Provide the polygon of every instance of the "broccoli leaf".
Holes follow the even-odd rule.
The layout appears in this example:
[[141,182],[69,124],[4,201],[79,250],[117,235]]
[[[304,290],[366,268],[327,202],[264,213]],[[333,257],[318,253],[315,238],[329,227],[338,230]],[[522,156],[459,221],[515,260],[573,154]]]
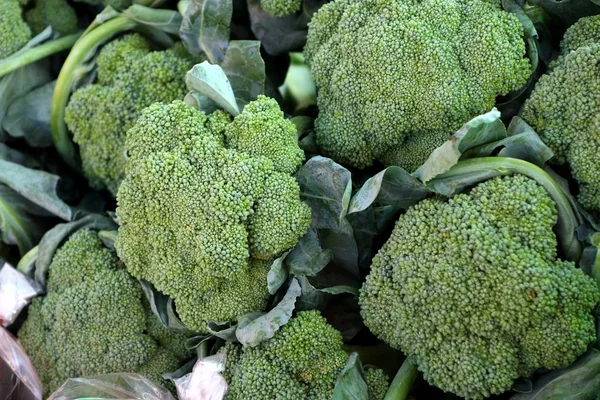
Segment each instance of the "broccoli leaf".
[[180,36],[185,46],[192,55],[199,56],[206,54],[211,63],[220,64],[225,59],[225,55],[228,47],[230,32],[230,24],[233,11],[232,0],[191,0],[185,12],[180,29]]
[[260,54],[260,42],[249,40],[238,40],[230,42],[224,59],[221,65],[231,84],[239,109],[243,109],[246,104],[256,99],[259,95],[264,94],[266,78],[265,69],[265,64]]
[[297,276],[315,276],[334,258],[332,249],[323,249],[319,240],[318,235],[315,229],[310,229],[301,239],[297,245],[291,250],[285,260],[286,266],[290,273]]
[[[222,68],[218,65],[214,65],[205,61],[200,64],[195,65],[186,75],[186,84],[188,89],[199,94],[200,98],[207,97],[234,116],[240,113],[232,87],[227,77]],[[186,96],[186,103],[192,105],[190,95]],[[202,110],[202,103],[197,103],[196,107]],[[197,100],[199,98],[193,97]]]
[[363,377],[363,369],[359,358],[358,353],[351,353],[347,362],[336,381],[332,398],[334,400],[369,400],[368,389]]
[[530,4],[538,5],[542,7],[546,12],[558,20],[562,22],[565,27],[570,26],[582,17],[587,16],[600,14],[600,3],[596,0],[529,0]]
[[163,325],[171,329],[182,331],[188,331],[187,327],[180,321],[175,310],[175,305],[172,299],[168,296],[156,290],[152,284],[142,279],[139,280],[139,281],[149,303],[152,311]]
[[279,288],[284,284],[288,277],[289,273],[287,268],[284,263],[285,259],[289,253],[289,251],[281,255],[281,256],[274,260],[267,275],[267,282],[268,290],[271,295],[275,294]]

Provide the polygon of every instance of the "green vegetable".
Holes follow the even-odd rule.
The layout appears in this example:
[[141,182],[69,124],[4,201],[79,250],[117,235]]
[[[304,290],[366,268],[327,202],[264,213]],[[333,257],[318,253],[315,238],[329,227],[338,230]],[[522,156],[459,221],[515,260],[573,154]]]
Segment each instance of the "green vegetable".
[[65,111],[65,121],[69,129],[73,134],[73,139],[79,146],[84,171],[92,187],[96,189],[106,188],[115,196],[124,175],[126,156],[124,152],[125,135],[128,129],[132,127],[144,107],[148,106],[155,102],[169,102],[183,97],[186,92],[184,78],[185,74],[194,64],[194,60],[186,53],[181,44],[176,44],[172,49],[161,51],[150,51],[151,44],[139,34],[129,34],[106,45],[99,54],[97,60],[98,77],[95,83],[78,89],[71,97]]
[[497,96],[523,87],[532,71],[526,52],[523,28],[516,16],[502,10],[499,0],[446,0],[442,1],[392,0],[335,0],[318,10],[311,21],[304,53],[318,88],[319,117],[315,121],[317,143],[324,154],[339,162],[360,168],[367,167],[377,160],[387,165],[397,165],[411,172],[417,169],[438,146],[468,120],[491,109]]
[[[349,356],[342,348],[343,342],[341,333],[328,324],[318,311],[303,311],[293,318],[276,333],[274,337],[256,347],[243,347],[228,342],[220,351],[225,353],[226,358],[224,376],[230,385],[226,400],[250,399],[331,399],[337,378],[344,367]],[[366,372],[365,377],[371,400],[383,400],[388,384],[388,378],[381,370],[371,369]]]
[[302,4],[302,0],[260,0],[260,5],[263,10],[272,15],[278,17],[285,17],[294,14],[301,9]]
[[19,50],[31,39],[32,35],[31,30],[22,17],[22,11],[18,0],[5,0],[0,3],[0,59],[6,58]]
[[[414,357],[417,366],[429,383],[468,399],[479,399],[507,391],[518,377],[527,377],[540,368],[553,369],[566,367],[578,358],[596,338],[594,317],[590,313],[600,298],[600,291],[596,283],[572,262],[557,258],[557,241],[553,228],[557,220],[557,206],[545,188],[529,177],[517,175],[493,178],[478,184],[468,192],[456,195],[447,200],[438,197],[422,200],[400,217],[389,239],[373,260],[371,271],[362,287],[359,300],[365,323],[372,332],[391,345]],[[541,170],[530,164],[528,175],[545,182],[552,179]],[[461,170],[461,161],[454,169]]]
[[30,308],[27,319],[18,334],[21,343],[29,355],[42,382],[46,397],[68,378],[115,372],[138,372],[157,382],[162,382],[161,374],[177,369],[180,361],[188,355],[183,347],[185,338],[181,333],[166,332],[145,304],[141,287],[124,269],[118,267],[116,255],[104,247],[96,232],[86,229],[77,232],[56,252],[50,266],[46,297],[35,299]]
[[63,35],[71,34],[77,32],[77,16],[75,10],[68,4],[67,0],[34,0],[34,7],[26,12],[25,18],[35,36],[47,27],[51,26],[53,30]]
[[586,208],[600,212],[600,159],[598,155],[600,151],[600,137],[596,119],[600,101],[596,95],[596,89],[600,84],[596,69],[596,65],[600,59],[600,15],[581,19],[567,31],[561,44],[561,56],[550,65],[549,73],[541,78],[523,109],[522,116],[539,134],[542,139],[555,153],[554,162],[558,164],[568,164],[572,171],[573,176],[579,183],[578,201]]
[[[275,141],[281,141],[288,126],[282,115],[266,97],[259,97],[254,103],[250,102],[223,132],[225,120],[222,110],[208,115],[179,101],[168,104],[157,103],[143,110],[141,116],[127,134],[125,146],[129,156],[125,179],[119,189],[117,214],[120,226],[115,248],[133,276],[149,281],[161,292],[173,298],[181,320],[189,329],[207,333],[207,322],[231,321],[246,313],[264,310],[269,296],[266,279],[271,259],[294,246],[311,224],[311,209],[301,201],[298,184],[290,175],[275,170],[273,160],[251,154],[267,154],[279,163],[296,152],[269,153],[269,136]],[[232,142],[236,134],[252,135],[245,127],[258,128],[265,138],[253,142],[233,141],[244,146],[245,153],[223,145],[226,141]],[[269,111],[257,113],[265,105]]]

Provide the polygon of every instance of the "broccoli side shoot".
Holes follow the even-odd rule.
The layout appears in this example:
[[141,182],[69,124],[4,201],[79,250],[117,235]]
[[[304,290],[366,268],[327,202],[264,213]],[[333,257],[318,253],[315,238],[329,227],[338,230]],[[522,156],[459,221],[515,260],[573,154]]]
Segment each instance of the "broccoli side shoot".
[[389,239],[373,260],[370,273],[360,292],[359,303],[366,326],[381,339],[415,358],[419,369],[430,384],[468,399],[480,399],[509,390],[516,378],[529,376],[539,368],[554,369],[568,366],[587,350],[588,345],[596,340],[594,317],[590,313],[600,298],[600,292],[596,282],[572,263],[557,258],[556,239],[553,229],[557,219],[556,205],[546,191],[534,181],[521,175],[488,180],[474,187],[469,193],[459,194],[446,201],[436,198],[423,200],[400,217]]
[[22,11],[18,0],[2,0],[0,3],[0,59],[3,59],[11,55],[23,47],[31,38],[32,34],[31,30],[22,17]]
[[553,161],[559,164],[568,163],[576,180],[579,184],[579,200],[583,206],[591,210],[600,211],[600,133],[598,117],[600,106],[600,98],[596,95],[600,89],[600,77],[597,72],[597,66],[600,59],[600,15],[581,19],[568,29],[561,44],[561,56],[551,64],[549,73],[541,77],[523,109],[522,116],[537,132],[545,143],[556,153]]
[[96,189],[107,188],[115,197],[119,186],[123,178],[126,160],[125,149],[125,137],[127,130],[131,128],[143,109],[155,102],[167,102],[184,97],[186,90],[184,79],[186,72],[195,64],[194,60],[186,56],[179,42],[171,49],[160,51],[151,51],[149,43],[139,34],[129,34],[106,45],[101,51],[97,59],[98,77],[96,82],[79,89],[72,95],[65,111],[65,121],[69,129],[74,134],[73,139],[79,146],[84,171],[92,187]]
[[367,167],[377,160],[387,165],[396,165],[412,172],[425,161],[430,153],[466,122],[490,109],[498,95],[503,95],[524,85],[531,73],[531,66],[526,54],[523,29],[517,17],[503,10],[499,1],[491,0],[335,0],[321,7],[311,19],[304,53],[318,88],[319,117],[315,121],[317,143],[323,152],[339,162],[360,168]]
[[260,0],[260,5],[263,10],[268,13],[274,16],[279,17],[285,17],[294,14],[300,10],[302,6],[302,0]]
[[[208,321],[230,321],[246,313],[265,309],[269,296],[266,281],[270,260],[296,244],[311,224],[311,209],[300,199],[299,186],[291,175],[276,171],[272,160],[280,156],[289,157],[288,152],[264,152],[267,141],[256,140],[254,145],[242,141],[244,152],[226,147],[223,135],[227,136],[229,119],[223,112],[216,112],[209,116],[188,106],[180,100],[169,104],[157,103],[147,108],[127,134],[126,147],[129,157],[126,176],[119,190],[117,212],[120,224],[116,247],[119,255],[132,275],[150,282],[160,291],[172,297],[182,322],[192,330],[205,332]],[[262,118],[243,126],[246,135],[252,135],[250,128],[258,129],[257,134],[272,135],[274,141],[280,140],[281,128],[286,126],[282,112],[268,112],[270,120]],[[261,108],[266,99],[258,99],[259,105],[247,104],[246,109]],[[243,115],[242,120],[253,120],[253,115]],[[269,153],[269,158],[257,155]]]
[[51,26],[53,30],[63,35],[74,33],[77,31],[77,16],[75,10],[68,4],[67,0],[35,0],[33,8],[27,11],[25,17],[34,35],[43,31],[46,27]]
[[183,334],[164,331],[168,328],[156,325],[155,316],[148,314],[143,302],[143,293],[139,284],[123,269],[118,269],[116,255],[104,247],[96,233],[89,230],[81,230],[73,235],[56,253],[50,266],[47,289],[49,293],[43,298],[36,298],[29,309],[28,317],[18,334],[19,340],[29,355],[41,379],[46,397],[69,378],[116,372],[138,372],[157,382],[162,383],[162,374],[177,369],[181,360],[188,356],[183,346]]
[[[318,311],[303,311],[293,318],[276,333],[274,337],[253,348],[246,348],[233,344],[228,344],[220,350],[226,357],[224,376],[229,385],[227,400],[258,399],[292,399],[325,400],[331,399],[337,378],[349,357],[342,347],[343,343],[341,333],[328,324]],[[381,370],[371,369],[366,372],[365,377],[369,392],[369,400],[383,400],[388,384],[388,378]]]

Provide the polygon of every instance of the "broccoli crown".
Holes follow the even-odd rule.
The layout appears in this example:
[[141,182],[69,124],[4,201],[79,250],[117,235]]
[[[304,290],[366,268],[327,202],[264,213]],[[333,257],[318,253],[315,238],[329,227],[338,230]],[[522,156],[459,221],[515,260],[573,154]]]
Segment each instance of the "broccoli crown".
[[539,368],[555,369],[567,366],[586,350],[589,343],[595,340],[594,319],[590,312],[600,298],[600,292],[595,282],[572,263],[557,259],[556,242],[553,226],[557,219],[556,205],[546,191],[534,181],[519,175],[488,180],[474,187],[469,193],[457,195],[447,201],[437,198],[423,200],[400,217],[390,238],[373,260],[370,273],[360,292],[359,302],[366,326],[390,345],[414,357],[426,380],[434,385],[468,399],[479,399],[508,390],[516,378],[529,375]]
[[184,79],[185,74],[195,63],[191,57],[184,57],[180,42],[166,51],[151,51],[149,43],[139,34],[128,34],[121,38],[111,42],[102,49],[97,59],[98,77],[96,82],[79,89],[72,95],[65,112],[65,121],[69,129],[73,134],[73,139],[79,146],[84,171],[92,187],[96,189],[106,188],[115,196],[123,178],[126,160],[124,148],[126,131],[131,128],[143,109],[155,102],[167,102],[184,97],[186,90]]
[[384,400],[389,386],[389,379],[382,369],[374,368],[369,368],[365,370],[364,378],[368,388],[369,400]]
[[[219,112],[208,116],[180,101],[169,103],[157,103],[145,109],[126,137],[126,148],[129,155],[126,177],[119,190],[117,212],[120,224],[116,247],[120,256],[133,276],[150,281],[157,289],[173,298],[182,321],[191,329],[205,332],[208,321],[228,321],[246,313],[264,309],[268,298],[266,279],[270,260],[296,244],[312,223],[310,208],[300,200],[298,184],[292,176],[275,171],[271,159],[252,155],[253,149],[243,152],[225,147],[223,135],[228,118]],[[279,124],[283,116],[273,112],[274,123]]]
[[[349,355],[342,348],[343,342],[341,333],[328,324],[318,311],[301,311],[285,325],[270,339],[253,348],[243,348],[229,343],[223,349],[226,353],[226,358],[224,376],[229,384],[228,400],[247,399],[296,399],[327,400],[331,399],[336,380],[347,361]],[[381,370],[365,375],[369,390],[370,399],[381,399],[380,390],[387,390],[387,379]]]
[[294,174],[302,164],[305,158],[304,153],[297,143],[297,129],[291,121],[285,118],[276,100],[260,95],[258,99],[245,106],[243,110],[225,130],[226,144],[228,148],[246,152],[252,156],[263,156],[272,161],[275,170],[287,174]]
[[41,32],[49,25],[56,31],[63,35],[73,33],[77,31],[77,16],[75,10],[68,4],[66,0],[35,0],[35,5],[32,9],[27,11],[25,17],[27,22],[31,28],[33,34],[37,34]]
[[526,50],[523,29],[517,17],[501,9],[499,1],[469,0],[334,0],[320,8],[310,21],[305,54],[318,88],[319,115],[315,123],[317,143],[324,152],[340,162],[361,168],[371,165],[376,160],[414,170],[440,145],[463,124],[475,116],[487,111],[494,105],[496,97],[517,89],[525,84],[531,72],[530,62],[525,56]]
[[177,369],[179,361],[188,355],[181,347],[183,340],[178,333],[164,333],[166,329],[148,321],[155,317],[147,314],[142,301],[143,294],[140,285],[123,269],[118,269],[116,255],[105,248],[95,232],[88,230],[81,230],[74,234],[56,253],[50,266],[48,281],[48,292],[45,298],[36,298],[30,307],[27,319],[19,332],[19,340],[30,356],[42,382],[46,394],[51,393],[69,378],[115,372],[140,372],[156,382],[162,382],[161,374]]
[[302,0],[260,0],[260,5],[263,10],[268,13],[274,16],[279,17],[285,17],[294,14],[300,10],[302,6]]
[[22,17],[22,11],[18,0],[4,0],[0,2],[0,59],[6,58],[22,48],[31,38],[32,34],[31,30]]
[[600,90],[600,77],[597,73],[597,65],[600,60],[600,15],[581,19],[568,29],[561,44],[562,55],[552,64],[549,73],[541,77],[530,97],[524,105],[522,116],[538,133],[542,139],[555,153],[553,161],[559,164],[569,163],[574,178],[579,182],[579,192],[578,199],[585,208],[600,211],[600,134],[598,114],[600,107],[600,98],[596,95]]

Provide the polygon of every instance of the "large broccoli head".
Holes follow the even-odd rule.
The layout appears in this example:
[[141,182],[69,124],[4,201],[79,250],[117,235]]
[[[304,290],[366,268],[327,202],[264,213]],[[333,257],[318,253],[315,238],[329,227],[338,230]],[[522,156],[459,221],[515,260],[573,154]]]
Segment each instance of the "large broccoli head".
[[[228,129],[229,118],[219,111],[208,116],[178,101],[169,104],[157,103],[147,108],[127,135],[126,146],[129,155],[126,177],[119,190],[117,212],[120,225],[116,246],[119,255],[134,276],[149,281],[160,291],[174,298],[177,310],[183,322],[192,329],[205,332],[208,321],[228,321],[246,313],[264,309],[268,298],[266,279],[270,259],[295,245],[311,224],[311,209],[300,200],[299,186],[291,175],[275,170],[272,159],[254,154],[276,157],[294,155],[290,160],[296,160],[295,152],[273,152],[262,146],[269,141],[256,140],[254,147],[244,139],[236,142],[244,147],[244,152],[225,147],[224,130],[230,142],[235,131],[241,131],[247,139],[250,128],[259,129],[257,135],[273,136],[274,142],[279,142],[286,131],[282,113],[269,112],[270,122],[255,112],[258,106],[250,102]],[[250,123],[251,116],[246,114],[246,109],[259,118],[260,123]],[[268,98],[262,97],[254,102],[271,104]],[[249,123],[235,123],[238,119]]]
[[18,0],[4,0],[0,2],[0,59],[4,59],[22,48],[31,38],[32,34],[31,30],[22,18],[22,11]]
[[163,51],[151,51],[149,43],[138,34],[129,34],[106,45],[97,58],[98,76],[96,83],[85,86],[73,94],[66,108],[65,121],[69,129],[73,134],[73,140],[79,145],[83,169],[92,187],[98,189],[107,188],[115,196],[123,178],[126,160],[124,147],[126,131],[131,128],[143,109],[155,102],[169,102],[183,97],[186,92],[184,78],[187,71],[196,63],[185,54],[179,43],[171,49]]
[[524,57],[526,49],[523,37],[523,29],[516,16],[502,10],[497,0],[336,0],[325,5],[314,15],[309,27],[307,43],[304,52],[318,88],[319,115],[315,126],[318,144],[324,152],[340,162],[361,168],[368,166],[376,160],[414,170],[425,161],[429,154],[467,121],[491,108],[497,97],[524,86],[531,71],[530,61]]
[[[293,318],[276,333],[274,337],[253,348],[245,348],[229,343],[220,351],[225,352],[226,359],[224,376],[230,385],[226,400],[259,399],[296,399],[327,400],[331,399],[337,377],[346,363],[349,355],[342,349],[343,343],[341,333],[328,324],[318,311],[303,311]],[[367,371],[365,379],[367,383],[371,400],[383,400],[388,378],[381,370],[372,369]]]
[[561,56],[551,66],[550,73],[541,77],[529,99],[524,105],[522,116],[539,134],[542,139],[555,153],[554,161],[560,164],[567,162],[570,166],[574,177],[579,183],[579,200],[583,206],[589,209],[600,211],[600,99],[597,94],[600,89],[600,77],[597,72],[597,65],[600,61],[600,16],[585,17],[568,29],[561,45]]
[[189,355],[183,347],[185,338],[183,334],[167,330],[145,306],[141,287],[125,270],[118,268],[116,255],[105,248],[95,232],[88,230],[81,230],[73,235],[56,253],[49,268],[47,297],[35,299],[29,309],[28,317],[17,336],[30,357],[42,382],[45,394],[50,394],[68,378],[115,372],[138,372],[157,382],[162,382],[161,374],[177,369],[181,360]]
[[365,324],[384,341],[408,354],[413,355],[426,380],[434,385],[468,399],[479,399],[508,390],[517,377],[528,376],[539,368],[555,369],[568,366],[596,339],[594,319],[590,312],[600,298],[600,292],[595,282],[572,263],[557,259],[556,240],[553,227],[557,219],[556,205],[546,191],[533,180],[518,175],[489,180],[476,186],[467,194],[460,194],[446,201],[436,198],[421,201],[400,217],[390,238],[373,260],[370,273],[361,290],[359,299]]

